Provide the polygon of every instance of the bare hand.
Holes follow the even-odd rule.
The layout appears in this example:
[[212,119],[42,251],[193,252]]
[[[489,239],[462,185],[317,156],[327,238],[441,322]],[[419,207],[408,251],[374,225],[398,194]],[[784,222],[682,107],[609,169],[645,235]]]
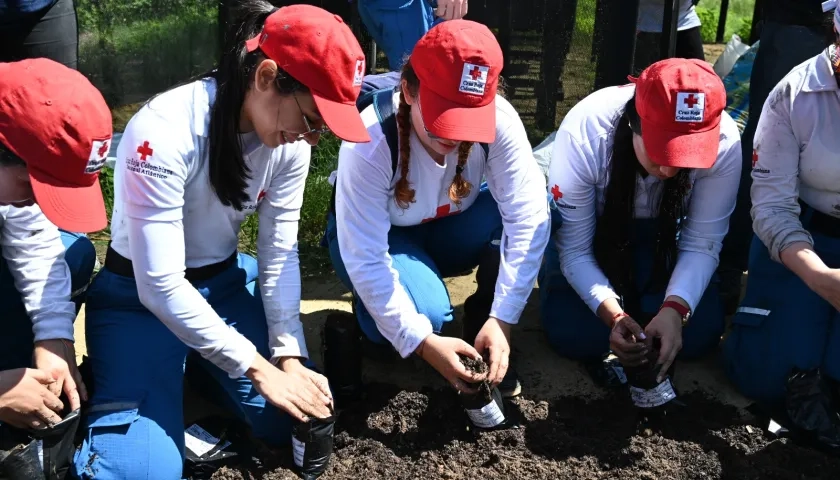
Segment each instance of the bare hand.
[[42,428],[60,422],[61,418],[58,414],[64,407],[58,397],[51,392],[49,387],[55,382],[49,374],[39,370],[22,368],[12,370],[0,371],[0,421],[21,429]]
[[45,372],[55,380],[49,387],[51,393],[60,398],[62,391],[66,394],[70,404],[70,410],[74,411],[80,408],[80,400],[88,401],[87,392],[76,364],[76,357],[73,343],[60,339],[36,341],[33,356],[34,367]]
[[647,337],[639,325],[630,316],[626,316],[618,318],[614,323],[609,337],[611,349],[619,359],[622,365],[631,367],[641,365],[647,363],[646,355],[648,351],[648,346],[644,341]]
[[475,347],[478,352],[489,353],[489,372],[487,379],[493,386],[497,386],[503,379],[508,370],[510,349],[509,343],[510,333],[510,325],[492,317],[487,320],[475,339]]
[[485,375],[468,372],[459,358],[459,354],[476,359],[482,358],[475,349],[461,339],[448,337],[443,337],[433,334],[427,337],[416,350],[420,356],[434,368],[459,392],[472,393],[477,391],[466,384],[471,383],[476,383],[484,380]]
[[251,367],[246,373],[259,393],[271,404],[285,411],[299,421],[306,422],[309,417],[326,418],[332,414],[330,407],[332,399],[323,393],[316,384],[300,375],[287,373],[271,364],[258,354]]
[[668,370],[682,347],[682,317],[674,310],[670,308],[663,308],[651,321],[645,328],[645,332],[650,339],[659,338],[661,342],[659,356],[656,363],[661,366],[660,370],[657,376],[657,382],[661,382],[665,379]]
[[435,13],[439,17],[445,20],[461,19],[467,14],[468,8],[468,0],[438,0],[438,4]]
[[285,372],[302,380],[310,383],[316,386],[321,393],[330,399],[330,405],[332,405],[333,399],[331,392],[329,388],[329,383],[326,377],[304,366],[298,357],[283,357],[278,362],[278,367]]

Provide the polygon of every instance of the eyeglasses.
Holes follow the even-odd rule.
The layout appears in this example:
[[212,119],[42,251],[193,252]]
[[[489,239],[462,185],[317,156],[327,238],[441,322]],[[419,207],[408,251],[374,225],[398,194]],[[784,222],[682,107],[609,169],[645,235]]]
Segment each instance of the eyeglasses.
[[298,134],[295,140],[300,140],[306,137],[311,135],[328,133],[329,129],[326,125],[320,128],[316,129],[312,128],[309,120],[304,113],[295,93],[293,91],[293,96],[298,107],[304,122],[305,127],[307,131],[303,133]]
[[[423,120],[423,127],[426,134],[431,140],[441,141],[445,141],[446,139],[442,137],[438,136],[434,134],[429,131],[425,124],[425,120]],[[420,98],[418,94],[416,105],[417,103],[418,112],[419,112],[422,120],[423,114],[420,105]]]

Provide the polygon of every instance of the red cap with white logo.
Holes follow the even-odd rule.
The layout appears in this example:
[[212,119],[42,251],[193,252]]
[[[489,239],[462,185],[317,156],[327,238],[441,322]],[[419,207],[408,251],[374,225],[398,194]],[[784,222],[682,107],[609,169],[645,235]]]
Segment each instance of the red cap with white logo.
[[638,78],[629,78],[636,86],[635,103],[641,122],[642,138],[648,155],[652,161],[660,165],[682,168],[710,168],[715,162],[718,154],[721,116],[726,104],[726,92],[721,80],[708,63],[700,60],[672,58],[660,61],[645,69]]
[[46,217],[59,228],[76,232],[92,232],[107,227],[107,217],[97,174],[106,162],[112,135],[112,119],[109,108],[98,90],[80,73],[54,61],[42,57],[10,63],[0,63],[0,143],[26,163],[35,199]]
[[248,53],[259,49],[282,69],[310,89],[320,113],[330,130],[341,139],[352,142],[369,142],[370,138],[358,112],[355,103],[360,92],[365,70],[365,56],[356,38],[341,17],[314,6],[301,4],[283,7],[268,16],[261,33],[246,42]]
[[503,53],[493,33],[484,25],[466,20],[453,20],[443,22],[430,29],[415,45],[409,61],[420,82],[419,96],[420,108],[425,126],[432,134],[450,140],[491,143],[495,140],[496,132],[495,100],[500,72],[503,66]]

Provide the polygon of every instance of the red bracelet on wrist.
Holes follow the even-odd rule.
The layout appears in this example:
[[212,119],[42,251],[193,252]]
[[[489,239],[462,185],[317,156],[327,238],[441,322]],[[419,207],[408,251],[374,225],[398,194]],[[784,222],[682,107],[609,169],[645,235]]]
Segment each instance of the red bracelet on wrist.
[[625,317],[629,317],[629,315],[627,313],[622,311],[616,314],[612,317],[612,322],[613,324],[618,320]]

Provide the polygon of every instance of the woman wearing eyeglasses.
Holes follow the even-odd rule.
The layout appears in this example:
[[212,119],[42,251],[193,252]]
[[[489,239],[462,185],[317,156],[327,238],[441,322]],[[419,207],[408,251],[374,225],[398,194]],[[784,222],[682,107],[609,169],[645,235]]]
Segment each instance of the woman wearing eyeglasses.
[[[548,239],[549,223],[545,182],[533,155],[523,124],[512,106],[496,92],[503,61],[501,49],[492,33],[484,25],[464,20],[452,20],[433,27],[418,43],[401,73],[400,87],[389,99],[396,116],[397,146],[392,154],[386,129],[372,106],[361,114],[372,140],[368,143],[344,142],[339,153],[334,214],[329,217],[326,236],[337,275],[355,294],[355,309],[362,332],[372,343],[390,346],[404,358],[416,353],[461,392],[480,377],[465,371],[458,354],[476,358],[484,354],[489,362],[488,379],[505,393],[510,397],[520,390],[514,374],[508,374],[510,326],[517,323],[534,284],[542,253]],[[466,301],[463,340],[440,334],[453,317],[452,305],[443,279],[477,267],[477,291]]]
[[[89,289],[85,335],[95,383],[84,442],[75,462],[79,478],[116,479],[132,478],[181,479],[185,444],[182,405],[184,372],[201,393],[249,424],[255,436],[270,444],[289,443],[291,420],[330,416],[332,399],[325,378],[303,366],[308,355],[299,314],[301,288],[297,250],[298,223],[311,147],[328,127],[342,139],[363,143],[370,140],[355,106],[364,70],[364,54],[349,28],[339,18],[317,7],[298,5],[277,9],[263,0],[249,0],[218,67],[201,79],[153,97],[129,122],[117,152],[112,238],[104,266]],[[243,221],[253,211],[259,215],[257,258],[237,253],[237,236]]]

